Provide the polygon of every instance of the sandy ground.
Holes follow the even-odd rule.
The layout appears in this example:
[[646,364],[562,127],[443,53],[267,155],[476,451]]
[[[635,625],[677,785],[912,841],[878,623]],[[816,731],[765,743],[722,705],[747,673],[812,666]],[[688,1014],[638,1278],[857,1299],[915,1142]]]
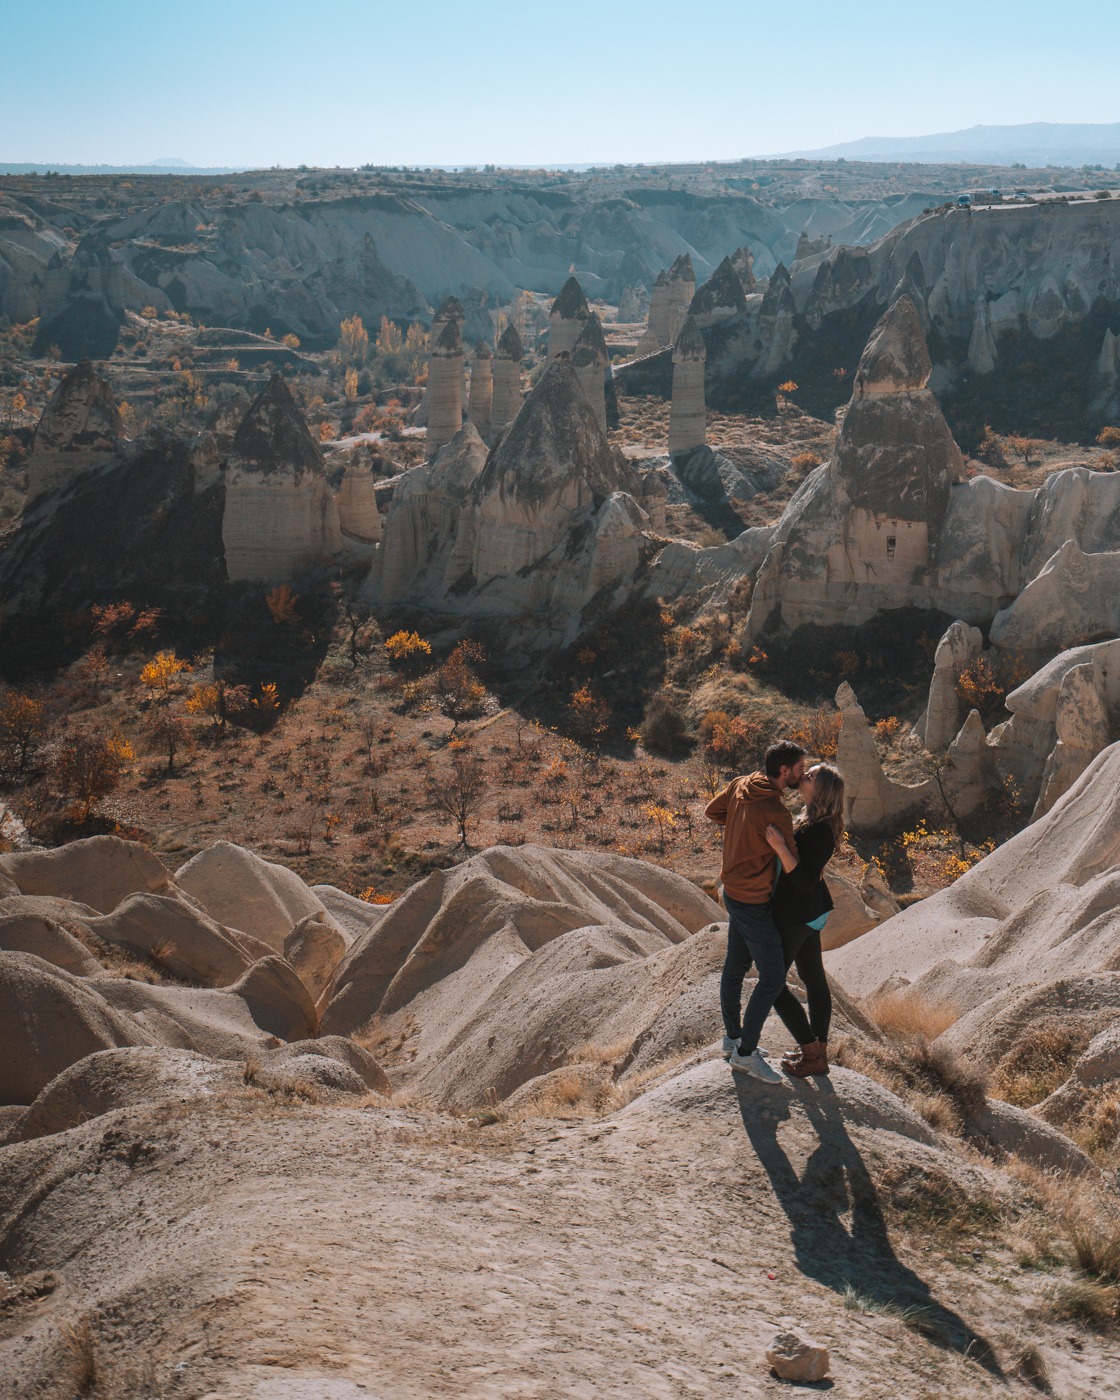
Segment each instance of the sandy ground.
[[[761,1088],[714,1063],[699,1070],[706,1086],[694,1112],[668,1111],[643,1097],[608,1120],[482,1125],[399,1108],[286,1107],[253,1090],[226,1100],[123,1111],[0,1154],[0,1266],[45,1291],[0,1310],[0,1394],[6,1397],[181,1397],[185,1400],[347,1400],[360,1396],[766,1396],[788,1388],[768,1372],[763,1349],[778,1326],[791,1321],[831,1347],[833,1377],[812,1387],[863,1400],[1026,1393],[1024,1382],[1001,1380],[1029,1340],[1040,1344],[1057,1395],[1120,1395],[1120,1347],[1044,1318],[1037,1277],[1022,1275],[998,1246],[954,1259],[930,1240],[914,1249],[891,1237],[873,1178],[880,1164],[943,1155],[894,1134],[848,1126],[827,1083]],[[898,1319],[845,1307],[845,1287],[879,1302],[920,1308],[926,1334]]]

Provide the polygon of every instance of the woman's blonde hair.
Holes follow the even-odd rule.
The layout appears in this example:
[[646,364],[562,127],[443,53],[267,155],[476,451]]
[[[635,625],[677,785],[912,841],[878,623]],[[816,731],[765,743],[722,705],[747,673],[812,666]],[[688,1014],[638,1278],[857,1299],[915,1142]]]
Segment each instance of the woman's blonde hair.
[[798,825],[806,825],[820,821],[827,821],[831,826],[837,846],[841,843],[844,827],[844,804],[845,788],[843,774],[834,766],[827,763],[819,763],[808,770],[814,781],[813,797],[806,806]]

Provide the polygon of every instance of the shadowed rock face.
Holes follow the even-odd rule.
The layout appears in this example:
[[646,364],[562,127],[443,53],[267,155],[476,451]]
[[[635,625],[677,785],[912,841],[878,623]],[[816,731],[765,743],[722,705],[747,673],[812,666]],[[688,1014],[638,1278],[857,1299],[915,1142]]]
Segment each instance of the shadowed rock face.
[[229,579],[269,583],[289,581],[306,568],[335,554],[342,544],[338,513],[324,474],[321,453],[282,378],[276,374],[255,400],[237,432],[227,467],[226,497],[222,531]]
[[498,341],[497,348],[498,358],[513,361],[520,363],[524,356],[524,351],[522,343],[515,326],[511,323],[506,327]]
[[586,320],[591,313],[582,288],[575,276],[570,276],[565,283],[552,306],[550,314],[569,320],[577,319]]
[[282,471],[293,474],[297,480],[306,472],[323,476],[322,456],[283,378],[274,374],[266,387],[252,403],[235,436],[230,462],[231,469],[266,474]]
[[901,296],[888,310],[874,329],[861,358],[855,382],[855,398],[925,389],[928,383],[932,367],[917,310],[909,296]]
[[696,291],[689,308],[689,317],[698,318],[701,324],[746,312],[746,300],[742,282],[729,256],[720,263],[712,277]]
[[44,411],[35,432],[33,451],[113,451],[123,434],[123,426],[112,391],[88,359],[84,359],[61,381]]

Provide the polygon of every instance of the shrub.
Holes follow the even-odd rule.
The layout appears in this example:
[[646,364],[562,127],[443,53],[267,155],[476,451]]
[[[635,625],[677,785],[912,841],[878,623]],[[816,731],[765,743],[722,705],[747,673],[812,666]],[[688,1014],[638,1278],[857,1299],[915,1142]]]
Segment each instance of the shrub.
[[839,736],[843,722],[841,712],[822,703],[816,711],[807,717],[791,731],[787,737],[804,748],[810,755],[824,759],[834,758],[837,752]]
[[8,690],[0,698],[0,758],[6,766],[22,773],[41,743],[46,727],[45,711],[42,702],[15,690]]
[[1097,436],[1096,442],[1103,447],[1113,447],[1120,446],[1120,427],[1110,425],[1103,428]]
[[398,665],[413,665],[431,656],[431,645],[414,631],[407,631],[402,629],[390,636],[384,644],[391,663]]
[[669,697],[657,694],[651,702],[639,731],[643,745],[648,751],[674,756],[686,752],[689,746],[688,726],[685,716]]
[[612,708],[608,702],[594,695],[589,683],[585,682],[573,689],[572,697],[566,708],[572,729],[578,738],[596,745],[609,728]]
[[759,759],[765,747],[766,735],[763,725],[741,716],[733,717],[721,710],[710,710],[701,718],[698,729],[705,755],[715,766],[744,768]]
[[176,676],[184,672],[189,673],[192,669],[190,663],[178,657],[172,648],[161,651],[141,669],[140,678],[143,685],[153,691],[166,692]]
[[75,801],[77,819],[83,823],[88,820],[96,802],[116,790],[135,755],[130,744],[118,737],[95,733],[76,734],[63,743],[55,759],[52,770],[54,781],[65,796]]

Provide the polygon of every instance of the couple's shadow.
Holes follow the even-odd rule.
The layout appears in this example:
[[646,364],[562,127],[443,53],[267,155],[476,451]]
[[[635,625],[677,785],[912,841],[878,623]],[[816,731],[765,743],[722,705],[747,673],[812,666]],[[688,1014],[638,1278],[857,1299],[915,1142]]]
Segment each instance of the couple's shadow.
[[[991,1344],[933,1296],[927,1283],[897,1258],[892,1247],[876,1187],[844,1121],[841,1101],[831,1081],[822,1078],[762,1087],[735,1075],[737,1096],[745,1130],[790,1223],[796,1263],[804,1274],[842,1295],[855,1296],[866,1305],[894,1313],[934,1343],[974,1360],[995,1376],[1004,1376]],[[818,1140],[800,1177],[778,1142],[778,1124],[789,1120],[795,1102],[805,1111]]]

